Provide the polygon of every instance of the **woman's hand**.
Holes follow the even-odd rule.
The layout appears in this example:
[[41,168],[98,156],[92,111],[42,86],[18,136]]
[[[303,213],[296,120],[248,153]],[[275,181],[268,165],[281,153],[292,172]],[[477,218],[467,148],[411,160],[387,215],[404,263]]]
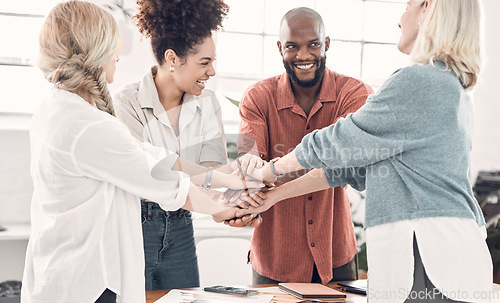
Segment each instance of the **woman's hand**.
[[261,180],[255,179],[251,177],[246,176],[243,178],[241,178],[239,172],[233,171],[231,174],[217,173],[216,178],[218,178],[221,185],[227,188],[235,190],[255,189],[259,189],[265,186],[265,185]]
[[219,212],[212,215],[214,221],[215,221],[219,223],[223,222],[223,221],[232,219],[236,217],[236,211],[240,208],[234,207],[228,207],[222,211]]
[[264,160],[257,156],[249,154],[246,154],[239,157],[235,160],[236,167],[234,169],[238,171],[243,178],[245,175],[252,176],[255,168],[260,168],[264,166],[265,162]]
[[[276,181],[276,177],[272,173],[269,167],[269,163],[261,159],[260,157],[248,154],[245,154],[234,161],[231,166],[234,170],[239,172],[242,178],[252,177],[253,179],[265,181],[269,183],[273,183]],[[268,169],[270,173],[265,173]]]
[[257,207],[263,204],[266,197],[266,194],[259,189],[238,190],[234,190],[228,189],[224,194],[224,200],[226,201],[226,205],[237,206],[241,207],[239,208]]

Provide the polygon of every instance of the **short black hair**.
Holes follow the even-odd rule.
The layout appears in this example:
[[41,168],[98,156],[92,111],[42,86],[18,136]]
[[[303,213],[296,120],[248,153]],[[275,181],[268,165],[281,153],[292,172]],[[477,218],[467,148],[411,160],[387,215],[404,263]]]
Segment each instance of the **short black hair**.
[[316,20],[319,22],[320,26],[320,30],[324,35],[325,31],[325,28],[323,20],[320,14],[316,11],[310,8],[306,7],[297,7],[288,11],[282,18],[280,24],[280,37],[281,35],[281,29],[285,22],[288,22],[288,20],[298,16],[305,16],[311,19]]
[[227,14],[230,7],[221,0],[138,0],[139,11],[134,17],[141,33],[150,38],[153,51],[158,64],[162,65],[165,61],[164,56],[166,50],[171,49],[181,58],[185,58],[199,44],[215,30],[222,29],[222,20]]

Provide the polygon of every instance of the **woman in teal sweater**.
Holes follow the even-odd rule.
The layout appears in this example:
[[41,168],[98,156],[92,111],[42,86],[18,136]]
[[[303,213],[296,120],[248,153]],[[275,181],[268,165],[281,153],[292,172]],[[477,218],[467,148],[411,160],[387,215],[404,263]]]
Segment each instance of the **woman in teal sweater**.
[[386,81],[377,94],[370,96],[365,106],[331,126],[307,135],[293,152],[278,160],[274,160],[262,168],[263,180],[270,180],[283,174],[301,169],[322,168],[314,170],[305,176],[268,193],[265,205],[257,210],[264,211],[278,201],[292,196],[335,186],[350,184],[359,189],[366,189],[366,220],[369,278],[368,299],[372,302],[450,302],[458,301],[475,302],[489,302],[492,298],[492,263],[485,241],[485,222],[478,204],[473,195],[470,174],[470,160],[473,126],[473,108],[468,92],[476,83],[481,62],[480,53],[480,10],[478,0],[410,0],[399,24],[402,33],[398,49],[409,55],[414,65],[398,70]]

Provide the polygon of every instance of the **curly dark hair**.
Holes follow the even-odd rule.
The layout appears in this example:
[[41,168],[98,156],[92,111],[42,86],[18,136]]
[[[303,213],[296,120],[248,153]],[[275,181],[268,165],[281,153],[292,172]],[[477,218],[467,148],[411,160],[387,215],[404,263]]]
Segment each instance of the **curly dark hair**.
[[227,14],[230,7],[221,0],[138,0],[139,12],[134,16],[141,33],[151,39],[152,48],[158,64],[163,64],[165,60],[164,55],[166,50],[171,49],[181,58],[184,58],[193,51],[196,46],[202,42],[204,38],[211,35],[212,31],[222,29],[222,20]]

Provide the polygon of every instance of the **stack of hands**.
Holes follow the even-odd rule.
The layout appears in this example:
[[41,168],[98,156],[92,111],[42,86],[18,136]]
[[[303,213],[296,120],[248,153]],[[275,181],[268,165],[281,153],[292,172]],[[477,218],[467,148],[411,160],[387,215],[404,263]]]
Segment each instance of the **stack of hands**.
[[220,195],[219,199],[224,203],[227,209],[212,216],[216,222],[223,222],[228,225],[236,227],[240,227],[247,226],[256,227],[260,225],[262,220],[258,214],[267,210],[277,202],[279,201],[272,190],[277,179],[272,172],[268,163],[257,156],[246,154],[233,161],[230,165],[234,172],[228,176],[225,182],[228,189]]

